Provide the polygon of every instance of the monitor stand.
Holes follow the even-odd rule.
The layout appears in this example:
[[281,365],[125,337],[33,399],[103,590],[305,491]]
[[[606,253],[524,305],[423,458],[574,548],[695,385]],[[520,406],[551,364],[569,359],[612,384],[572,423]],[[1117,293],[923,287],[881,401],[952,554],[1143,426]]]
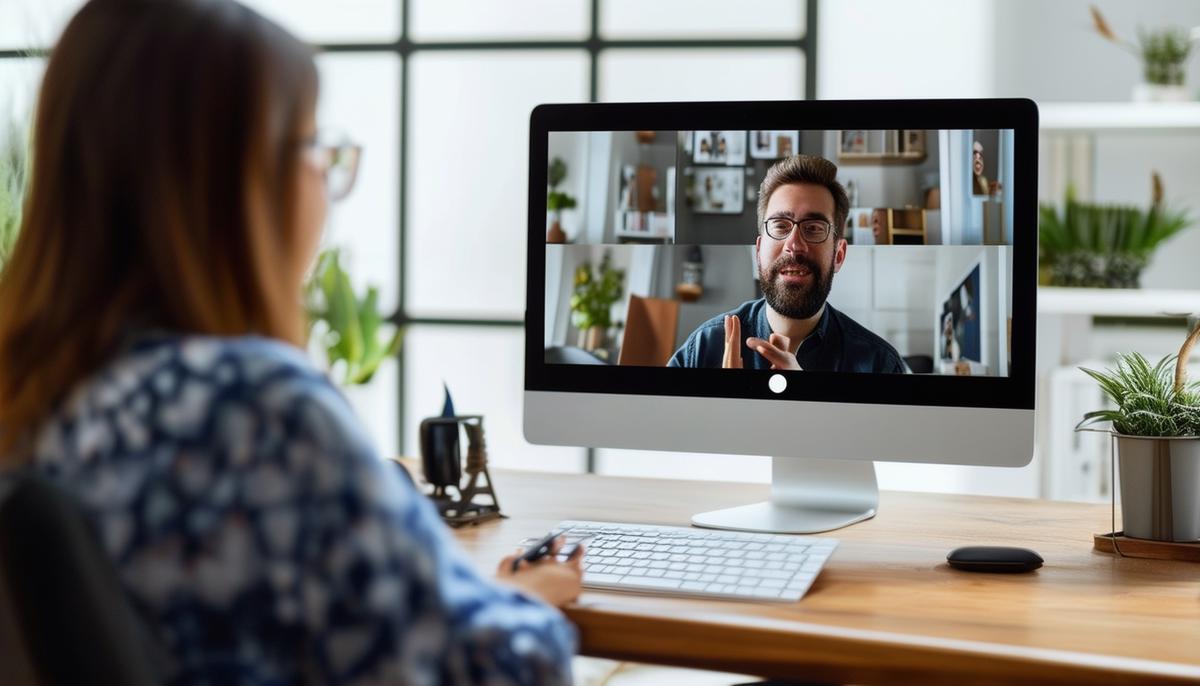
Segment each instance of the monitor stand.
[[874,463],[870,461],[774,457],[772,461],[771,497],[769,501],[696,514],[692,518],[692,525],[708,528],[777,533],[816,533],[838,529],[874,517],[878,506],[878,491]]

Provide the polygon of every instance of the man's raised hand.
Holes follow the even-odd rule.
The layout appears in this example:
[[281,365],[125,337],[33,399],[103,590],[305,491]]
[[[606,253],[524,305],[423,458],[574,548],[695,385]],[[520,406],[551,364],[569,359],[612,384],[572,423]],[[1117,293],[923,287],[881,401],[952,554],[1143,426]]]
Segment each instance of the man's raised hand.
[[726,315],[724,319],[725,339],[723,362],[722,367],[728,369],[740,369],[744,367],[741,352],[741,344],[740,321],[736,315]]
[[[771,363],[771,369],[786,370],[801,370],[795,354],[790,352],[791,348],[790,339],[780,334],[772,333],[768,340],[752,337],[747,339],[746,345],[761,355]],[[728,322],[725,328],[728,334]],[[726,348],[728,352],[728,341]]]

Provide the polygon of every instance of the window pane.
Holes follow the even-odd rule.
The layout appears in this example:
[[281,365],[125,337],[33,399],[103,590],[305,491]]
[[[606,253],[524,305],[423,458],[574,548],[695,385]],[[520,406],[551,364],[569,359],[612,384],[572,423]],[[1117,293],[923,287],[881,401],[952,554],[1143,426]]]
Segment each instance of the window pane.
[[[423,418],[440,415],[444,397],[443,382],[449,389],[458,415],[483,415],[490,466],[549,471],[582,472],[586,463],[583,448],[552,446],[535,446],[525,441],[523,430],[523,330],[518,327],[425,326],[410,327],[404,341],[405,455],[419,455],[418,427]],[[505,495],[502,490],[498,495],[503,503]]]
[[55,0],[19,1],[5,0],[0,3],[0,49],[16,49],[49,48],[56,42],[66,24],[82,4],[84,0]]
[[333,2],[326,0],[240,0],[245,4],[253,8],[307,41],[318,43],[392,42],[400,35],[400,0],[340,0]]
[[500,3],[493,0],[413,0],[410,9],[410,37],[416,41],[523,39],[583,39],[589,34],[589,4],[583,0],[506,0]]
[[399,279],[398,273],[399,203],[398,199],[400,67],[399,57],[391,53],[323,54],[318,57],[321,83],[318,122],[321,127],[344,133],[347,138],[364,146],[355,188],[345,199],[330,206],[324,244],[342,248],[346,256],[345,264],[357,289],[370,284],[379,288],[380,308],[389,315],[398,307]]
[[702,49],[692,50],[613,50],[602,53],[599,68],[599,94],[603,101],[614,101],[799,99],[804,97],[804,56],[801,51],[790,49]]
[[587,100],[588,59],[583,51],[417,53],[410,62],[406,228],[407,238],[404,271],[407,310],[411,315],[493,319],[522,318],[525,304],[526,206],[529,113],[537,103]]
[[[384,361],[366,386],[341,387],[370,437],[380,457],[392,457],[400,455],[399,438],[396,421],[399,411],[398,375],[399,363],[396,359]],[[315,359],[321,359],[318,355]]]
[[785,38],[802,36],[805,29],[805,2],[798,0],[743,0],[734,4],[724,0],[656,0],[650,3],[643,0],[602,0],[600,6],[600,32],[606,38]]
[[27,131],[32,120],[41,81],[47,61],[42,58],[10,58],[0,60],[0,136],[6,135],[11,121]]

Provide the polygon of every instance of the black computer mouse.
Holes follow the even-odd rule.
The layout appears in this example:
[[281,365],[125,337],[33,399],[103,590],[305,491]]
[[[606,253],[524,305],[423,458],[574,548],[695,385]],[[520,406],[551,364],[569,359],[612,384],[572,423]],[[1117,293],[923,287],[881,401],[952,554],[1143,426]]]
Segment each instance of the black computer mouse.
[[1044,560],[1035,552],[1026,548],[994,546],[968,546],[953,550],[947,556],[947,562],[953,568],[965,571],[1003,573],[1016,573],[1032,571],[1041,567]]

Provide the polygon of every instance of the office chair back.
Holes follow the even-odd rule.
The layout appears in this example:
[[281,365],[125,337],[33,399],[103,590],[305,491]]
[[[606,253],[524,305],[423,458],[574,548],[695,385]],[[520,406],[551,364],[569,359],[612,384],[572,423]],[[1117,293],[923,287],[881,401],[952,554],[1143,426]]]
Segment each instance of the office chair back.
[[679,312],[679,300],[645,297],[631,295],[626,319],[624,336],[618,360],[618,365],[665,366],[675,351]]
[[144,624],[137,618],[118,580],[116,573],[75,501],[45,477],[27,473],[0,475],[0,683],[50,686],[92,683],[140,685],[159,683],[164,663]]

